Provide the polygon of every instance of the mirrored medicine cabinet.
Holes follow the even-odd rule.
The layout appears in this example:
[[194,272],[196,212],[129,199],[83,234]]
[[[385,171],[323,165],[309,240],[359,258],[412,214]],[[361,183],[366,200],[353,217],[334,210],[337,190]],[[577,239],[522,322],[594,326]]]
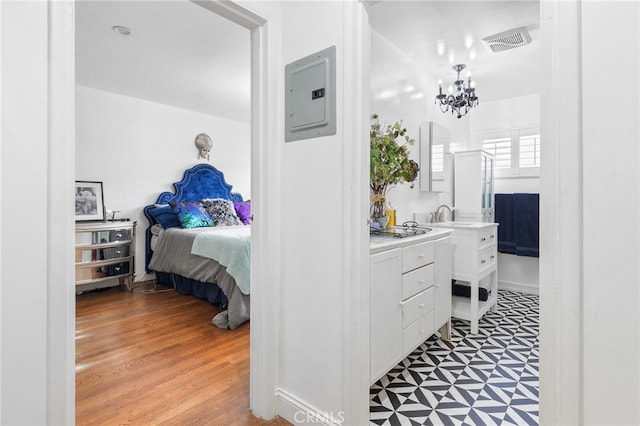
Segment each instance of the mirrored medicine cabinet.
[[451,183],[447,178],[451,173],[452,169],[452,156],[449,152],[451,138],[449,129],[431,121],[421,123],[419,131],[420,178],[420,190],[427,192],[450,192],[449,187]]

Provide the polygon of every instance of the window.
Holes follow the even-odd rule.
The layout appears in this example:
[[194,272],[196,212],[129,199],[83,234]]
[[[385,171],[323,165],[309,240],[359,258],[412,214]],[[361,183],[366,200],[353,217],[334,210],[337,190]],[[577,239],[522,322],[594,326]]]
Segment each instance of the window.
[[526,177],[539,176],[540,158],[540,136],[538,128],[528,128],[478,133],[478,136],[483,150],[493,154],[494,160],[496,177],[500,178],[513,177]]
[[482,149],[494,155],[494,160],[495,168],[506,169],[511,169],[511,138],[502,138],[487,139],[482,141]]
[[538,134],[519,136],[519,168],[540,167],[540,135]]

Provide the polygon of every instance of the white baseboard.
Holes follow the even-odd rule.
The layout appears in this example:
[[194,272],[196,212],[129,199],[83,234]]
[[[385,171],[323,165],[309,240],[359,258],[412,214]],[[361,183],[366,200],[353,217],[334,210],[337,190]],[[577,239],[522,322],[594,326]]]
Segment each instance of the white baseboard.
[[506,290],[524,293],[527,294],[532,294],[539,295],[539,287],[533,284],[513,282],[507,281],[502,281],[498,280],[498,289],[502,290]]
[[152,272],[153,273],[136,274],[134,280],[136,282],[151,281],[155,280],[155,274]]
[[276,406],[278,415],[291,423],[295,425],[341,426],[342,426],[344,417],[343,412],[324,412],[320,410],[282,389],[277,388],[275,392]]

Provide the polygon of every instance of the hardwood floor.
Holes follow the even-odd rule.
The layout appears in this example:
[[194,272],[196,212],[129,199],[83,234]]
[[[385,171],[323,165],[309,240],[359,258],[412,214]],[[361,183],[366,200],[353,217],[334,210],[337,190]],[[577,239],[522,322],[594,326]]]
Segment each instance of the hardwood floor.
[[210,319],[221,310],[204,301],[170,291],[149,294],[113,288],[105,291],[78,295],[76,311],[76,425],[290,425],[285,420],[278,418],[268,422],[253,416],[249,409],[249,338],[250,324],[246,323],[234,330],[222,330],[212,325]]

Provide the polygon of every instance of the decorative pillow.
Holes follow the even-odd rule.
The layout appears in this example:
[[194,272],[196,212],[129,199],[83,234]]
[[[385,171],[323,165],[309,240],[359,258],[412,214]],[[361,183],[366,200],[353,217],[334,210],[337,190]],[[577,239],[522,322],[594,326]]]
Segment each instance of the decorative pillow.
[[196,202],[179,202],[177,203],[170,203],[171,207],[176,211],[180,222],[183,228],[193,228],[214,226],[215,222],[201,204]]
[[236,213],[233,202],[226,199],[217,198],[213,199],[204,199],[200,201],[202,205],[215,222],[217,226],[224,226],[241,225],[242,223]]
[[242,223],[246,225],[249,225],[251,221],[251,205],[250,200],[246,202],[234,202],[234,207],[237,214]]
[[181,225],[180,221],[177,214],[170,205],[165,205],[163,206],[158,206],[148,210],[148,212],[155,220],[159,224],[165,229],[173,227],[180,227]]

